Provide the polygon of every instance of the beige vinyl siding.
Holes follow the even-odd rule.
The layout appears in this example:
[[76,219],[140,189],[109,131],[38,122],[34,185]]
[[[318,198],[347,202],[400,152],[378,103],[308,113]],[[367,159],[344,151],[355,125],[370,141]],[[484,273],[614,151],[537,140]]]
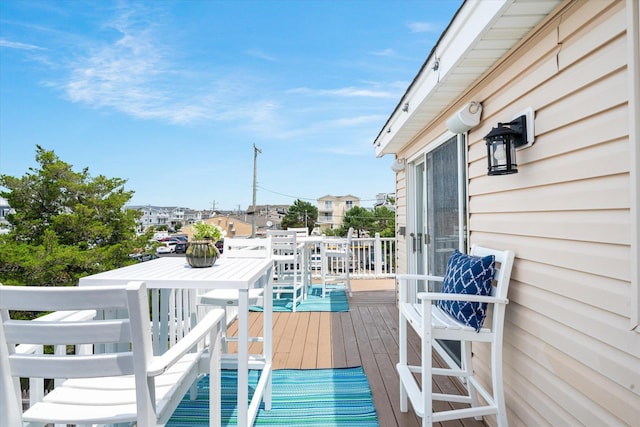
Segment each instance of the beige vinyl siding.
[[[471,243],[515,250],[516,258],[509,295],[504,356],[506,394],[510,425],[581,425],[596,426],[637,425],[640,415],[640,334],[631,330],[632,311],[631,256],[632,235],[630,166],[626,20],[625,1],[578,1],[565,3],[563,11],[496,68],[466,96],[483,102],[483,121],[469,135],[469,226]],[[506,122],[530,105],[535,111],[535,146],[517,152],[519,174],[493,177],[486,176],[486,149],[482,138],[499,121]],[[487,349],[475,348],[477,358],[488,360]]]

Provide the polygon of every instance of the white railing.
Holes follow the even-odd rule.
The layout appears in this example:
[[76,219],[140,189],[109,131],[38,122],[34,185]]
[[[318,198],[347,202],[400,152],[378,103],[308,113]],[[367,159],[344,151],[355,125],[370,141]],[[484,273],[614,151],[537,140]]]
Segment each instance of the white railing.
[[[386,278],[394,277],[396,270],[396,247],[395,238],[381,238],[377,233],[375,237],[367,238],[353,238],[350,247],[350,272],[352,278],[365,278],[369,279]],[[314,278],[319,278],[321,274],[322,262],[320,254],[319,243],[318,247],[312,250],[311,261],[311,269]],[[344,273],[345,265],[343,260],[334,260],[327,268],[333,273]]]
[[373,278],[386,278],[395,276],[396,268],[396,245],[395,238],[381,238],[378,233],[372,238],[353,238],[351,246],[351,269],[352,277]]

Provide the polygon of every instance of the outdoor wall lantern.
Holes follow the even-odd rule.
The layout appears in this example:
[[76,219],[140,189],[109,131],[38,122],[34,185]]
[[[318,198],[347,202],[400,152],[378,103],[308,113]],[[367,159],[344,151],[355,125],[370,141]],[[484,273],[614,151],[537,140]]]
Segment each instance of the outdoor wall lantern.
[[486,142],[487,149],[488,169],[488,175],[504,175],[517,173],[516,149],[530,147],[533,143],[533,111],[529,110],[508,123],[498,123],[498,126],[493,128],[484,138]]

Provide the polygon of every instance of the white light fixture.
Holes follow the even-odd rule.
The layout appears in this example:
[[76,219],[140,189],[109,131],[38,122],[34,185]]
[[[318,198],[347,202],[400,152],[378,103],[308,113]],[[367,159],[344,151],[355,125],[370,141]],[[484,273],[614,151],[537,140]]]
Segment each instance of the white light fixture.
[[397,158],[399,159],[395,159],[394,163],[391,166],[392,171],[396,172],[397,173],[405,169],[405,159],[401,158]]
[[473,101],[466,105],[447,120],[446,124],[448,129],[452,132],[458,134],[466,133],[466,132],[479,124],[482,111],[482,107],[481,103]]

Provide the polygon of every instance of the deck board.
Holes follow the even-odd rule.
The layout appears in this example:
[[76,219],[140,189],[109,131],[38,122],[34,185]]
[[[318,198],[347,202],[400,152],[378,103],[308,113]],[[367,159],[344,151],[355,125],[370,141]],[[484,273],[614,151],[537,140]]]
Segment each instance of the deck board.
[[[289,313],[277,312],[273,314],[273,369],[299,369],[338,368],[362,366],[368,378],[381,427],[419,427],[421,420],[410,407],[407,413],[400,413],[398,376],[394,367],[398,360],[398,313],[395,303],[395,291],[391,280],[352,280],[353,294],[349,299],[350,310],[346,312],[320,313],[316,312],[303,312]],[[410,333],[408,349],[408,361],[417,365],[420,358],[420,341],[416,335]],[[478,427],[486,424],[470,419],[465,419],[433,424],[445,427]],[[437,378],[434,382],[434,390],[456,391],[456,384],[445,378]],[[262,313],[252,312],[250,316],[251,334],[261,334]],[[259,351],[261,344],[251,344],[251,351]],[[434,402],[436,409],[448,403]],[[228,330],[233,336],[235,329],[233,324]],[[235,344],[231,343],[228,350],[235,351]],[[440,363],[435,357],[434,364]]]

